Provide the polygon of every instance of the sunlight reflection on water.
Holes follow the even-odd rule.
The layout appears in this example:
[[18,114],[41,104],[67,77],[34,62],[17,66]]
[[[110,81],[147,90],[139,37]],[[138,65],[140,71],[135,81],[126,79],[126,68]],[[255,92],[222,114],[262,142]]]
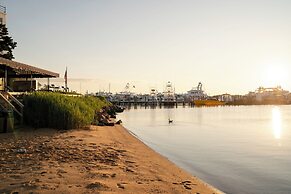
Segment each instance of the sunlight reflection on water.
[[273,130],[274,136],[276,139],[280,139],[281,138],[282,124],[281,112],[279,108],[280,107],[274,107],[272,110],[272,118]]

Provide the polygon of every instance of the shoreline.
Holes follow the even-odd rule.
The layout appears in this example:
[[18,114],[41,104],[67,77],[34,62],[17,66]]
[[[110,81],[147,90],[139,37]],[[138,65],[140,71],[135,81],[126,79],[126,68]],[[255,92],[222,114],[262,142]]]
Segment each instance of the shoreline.
[[176,167],[181,169],[187,173],[191,176],[195,177],[195,179],[196,179],[203,184],[204,184],[212,190],[214,190],[217,194],[221,194],[225,193],[221,191],[210,184],[208,183],[196,176],[191,174],[186,170],[176,164],[169,159],[165,156],[160,153],[157,152],[153,149],[144,143],[141,138],[129,129],[125,127],[122,125],[121,125],[124,130],[126,130],[129,134],[130,135],[137,139],[139,141],[147,147],[154,152],[161,157],[162,157],[169,162],[175,165]]
[[58,131],[50,129],[28,130],[17,133],[0,134],[0,179],[3,180],[0,184],[0,193],[11,193],[15,192],[24,193],[34,192],[39,193],[52,193],[50,192],[75,193],[147,193],[224,193],[196,177],[191,175],[149,147],[127,129],[120,125],[116,125],[111,127],[90,126],[90,129],[78,129],[66,131]]

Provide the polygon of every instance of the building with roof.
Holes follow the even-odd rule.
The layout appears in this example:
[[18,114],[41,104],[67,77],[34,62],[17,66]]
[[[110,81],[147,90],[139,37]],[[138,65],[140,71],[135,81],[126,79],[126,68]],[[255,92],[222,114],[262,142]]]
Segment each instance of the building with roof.
[[[54,78],[59,77],[59,74],[54,72],[43,69],[30,65],[18,62],[1,57],[0,58],[0,119],[0,132],[5,132],[10,129],[14,130],[13,129],[15,118],[22,124],[23,119],[23,111],[24,105],[14,96],[18,93],[12,93],[15,92],[24,92],[29,91],[36,90],[38,85],[36,78],[47,78],[49,87],[50,78]],[[0,6],[0,24],[6,24],[6,7]]]
[[49,82],[49,78],[54,78],[59,77],[59,74],[54,72],[43,69],[30,65],[10,60],[0,57],[0,90],[3,91],[9,89],[13,91],[14,89],[14,83],[20,81],[24,81],[32,83],[35,82],[34,78],[48,78],[48,82]]
[[6,24],[6,7],[0,5],[0,23],[2,24]]
[[[18,90],[25,91],[33,89],[37,89],[36,87],[32,87],[38,85],[36,80],[33,78],[48,78],[48,82],[49,82],[49,78],[58,77],[59,77],[59,74],[43,69],[30,65],[10,60],[0,57],[0,91],[6,91],[9,87],[13,92],[13,90],[17,91]],[[6,11],[6,7],[0,5],[0,23],[5,24],[6,24],[6,17],[7,13]]]

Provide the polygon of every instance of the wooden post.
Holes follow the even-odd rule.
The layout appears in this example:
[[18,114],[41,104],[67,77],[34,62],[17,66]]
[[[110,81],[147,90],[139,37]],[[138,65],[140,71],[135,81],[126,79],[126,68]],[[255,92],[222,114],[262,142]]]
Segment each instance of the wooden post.
[[5,73],[4,86],[4,91],[7,91],[8,75],[7,67],[5,67]]
[[49,77],[47,80],[47,88],[49,92],[49,88],[50,82]]
[[30,91],[33,91],[32,82],[33,76],[31,71],[30,74],[31,72],[30,85]]

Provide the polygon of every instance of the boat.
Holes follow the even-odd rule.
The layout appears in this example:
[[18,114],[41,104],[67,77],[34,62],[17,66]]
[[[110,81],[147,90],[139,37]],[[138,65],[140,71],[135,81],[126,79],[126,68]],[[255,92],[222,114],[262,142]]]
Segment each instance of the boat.
[[169,80],[166,85],[165,89],[163,93],[163,101],[166,102],[174,102],[175,100],[175,92],[171,82]]
[[150,92],[149,96],[148,101],[152,103],[157,103],[158,100],[157,95],[157,90],[155,88],[151,88],[150,91]]
[[208,97],[206,93],[202,90],[202,84],[203,83],[199,82],[197,87],[193,87],[192,89],[187,92],[188,97],[192,100],[197,100],[206,99]]
[[225,105],[225,102],[220,101],[215,99],[206,99],[204,100],[194,100],[194,105],[197,106],[218,106]]
[[210,98],[202,89],[202,84],[203,83],[199,82],[197,87],[195,87],[188,91],[188,96],[192,102],[193,102],[195,106],[216,106],[225,105],[225,102],[217,100],[218,99]]

